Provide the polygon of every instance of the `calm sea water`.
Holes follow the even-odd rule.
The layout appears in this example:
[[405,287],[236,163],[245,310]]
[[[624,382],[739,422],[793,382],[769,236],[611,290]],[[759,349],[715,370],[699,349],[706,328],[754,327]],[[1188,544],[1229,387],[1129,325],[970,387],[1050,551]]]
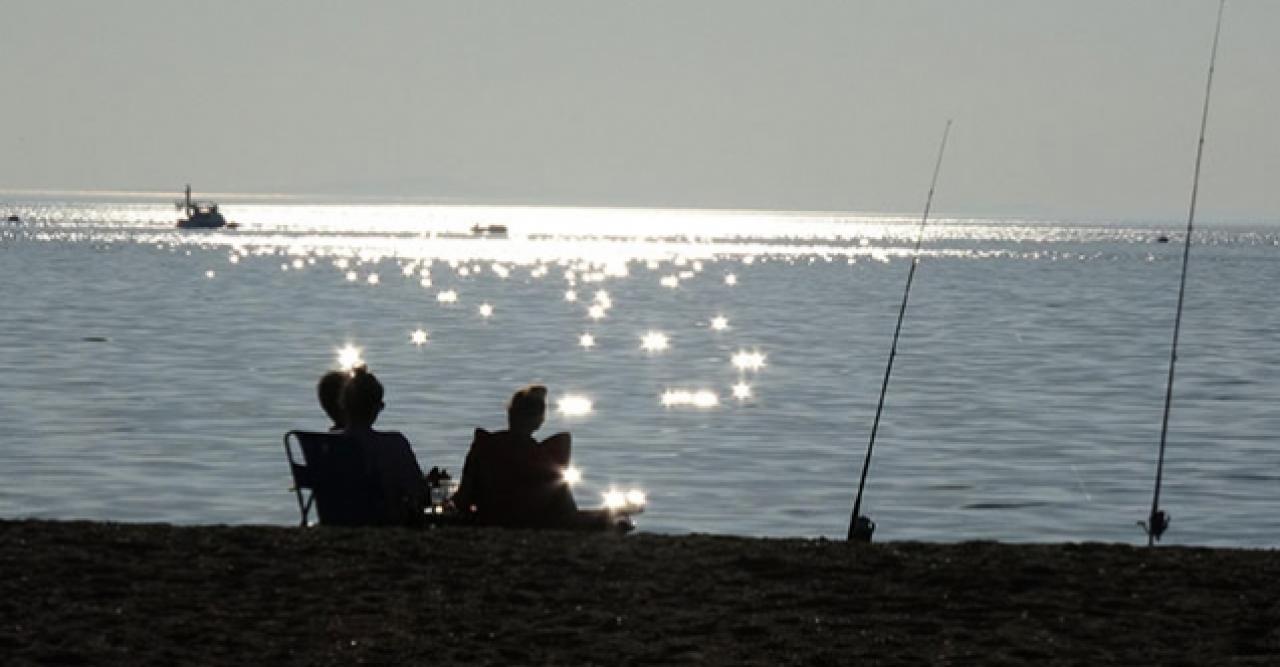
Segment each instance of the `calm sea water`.
[[[235,231],[175,231],[169,206],[99,202],[29,202],[10,206],[25,222],[0,228],[0,516],[212,523],[294,524],[298,519],[280,439],[289,428],[325,428],[312,388],[343,346],[354,345],[388,388],[388,407],[378,425],[407,433],[423,463],[459,470],[474,427],[500,428],[506,396],[526,382],[547,383],[554,403],[569,396],[590,401],[588,413],[554,412],[545,430],[574,433],[580,504],[593,505],[610,485],[643,487],[651,498],[641,529],[779,536],[844,536],[917,228],[912,219],[788,214],[583,209],[263,204],[224,207],[244,227]],[[930,223],[872,464],[863,510],[879,523],[876,539],[1145,542],[1136,524],[1149,511],[1182,244],[1177,226],[943,219]],[[1280,229],[1223,227],[1206,220],[1193,249],[1162,505],[1174,517],[1166,542],[1242,546],[1280,546],[1280,296]],[[509,238],[473,238],[472,224],[506,224]],[[703,405],[680,404],[681,392],[702,392]]]

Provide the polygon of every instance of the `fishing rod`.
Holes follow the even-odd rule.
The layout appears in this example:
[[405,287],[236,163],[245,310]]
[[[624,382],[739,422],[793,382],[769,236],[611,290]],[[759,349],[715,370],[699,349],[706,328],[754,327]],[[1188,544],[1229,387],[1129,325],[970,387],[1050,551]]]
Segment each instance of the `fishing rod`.
[[878,403],[863,464],[858,488],[851,516],[847,537],[848,541],[870,542],[876,525],[871,519],[860,514],[862,500],[876,437],[884,405],[903,321],[913,280],[918,264],[925,227],[928,219],[952,120],[948,120],[944,129],[940,143],[931,182],[922,216],[896,324]]
[[1221,24],[1226,0],[1220,0],[1210,58],[1194,169],[1179,288],[1169,364],[1152,504],[1148,520],[1138,522],[1148,536],[1148,546],[1154,546],[1168,527],[1171,519],[1159,506],[1165,456],[1169,418],[1170,415],[1179,337],[1183,309],[1186,279],[1198,193],[1202,159]]

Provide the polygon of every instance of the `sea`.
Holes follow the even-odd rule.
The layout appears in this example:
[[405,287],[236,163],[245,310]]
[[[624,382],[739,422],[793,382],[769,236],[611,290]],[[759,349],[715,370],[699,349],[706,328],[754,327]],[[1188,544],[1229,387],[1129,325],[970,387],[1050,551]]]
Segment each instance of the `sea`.
[[[648,497],[640,531],[844,539],[864,461],[868,461],[861,510],[877,524],[874,540],[1147,543],[1141,524],[1151,511],[1185,236],[1184,222],[932,218],[922,229],[918,215],[275,201],[223,202],[237,229],[178,231],[170,201],[85,196],[9,200],[0,212],[21,217],[0,230],[0,516],[191,524],[300,524],[282,439],[287,431],[328,427],[314,395],[317,378],[342,364],[365,363],[386,385],[386,406],[377,427],[408,435],[421,463],[459,474],[474,428],[504,428],[504,404],[513,391],[532,382],[549,387],[550,410],[543,433],[571,432],[579,506],[598,506],[608,491],[639,489]],[[1280,224],[1235,225],[1198,220],[1191,249],[1160,497],[1172,520],[1162,544],[1280,547]],[[884,380],[910,268],[915,271],[888,383]],[[869,460],[867,447],[883,386],[883,412]]]

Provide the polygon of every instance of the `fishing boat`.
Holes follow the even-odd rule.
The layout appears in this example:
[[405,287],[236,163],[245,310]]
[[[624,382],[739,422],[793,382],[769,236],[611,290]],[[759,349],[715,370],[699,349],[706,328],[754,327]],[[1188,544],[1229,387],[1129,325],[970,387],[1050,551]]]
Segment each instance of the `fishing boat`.
[[235,223],[228,223],[218,209],[218,204],[210,202],[203,203],[192,199],[191,194],[191,187],[188,183],[185,190],[185,197],[183,201],[175,202],[175,207],[186,212],[186,217],[178,220],[176,226],[181,229],[198,229],[235,228],[239,226]]
[[508,230],[505,225],[495,224],[483,225],[476,224],[471,227],[471,234],[476,237],[497,238],[506,238],[508,235]]
[[12,223],[21,223],[21,218],[16,214],[12,214],[7,217],[7,222]]

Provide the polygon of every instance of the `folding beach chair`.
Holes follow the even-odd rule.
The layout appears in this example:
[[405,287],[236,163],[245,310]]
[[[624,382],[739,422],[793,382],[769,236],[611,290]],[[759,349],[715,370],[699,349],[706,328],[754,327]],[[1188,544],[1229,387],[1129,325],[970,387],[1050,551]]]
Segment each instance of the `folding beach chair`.
[[[381,485],[377,477],[368,468],[358,442],[341,433],[296,431],[285,433],[284,446],[294,484],[294,490],[298,503],[302,526],[309,526],[309,513],[314,504],[320,525],[335,526],[357,526],[380,525],[387,523],[387,513]],[[300,452],[300,456],[295,453],[295,445]]]

